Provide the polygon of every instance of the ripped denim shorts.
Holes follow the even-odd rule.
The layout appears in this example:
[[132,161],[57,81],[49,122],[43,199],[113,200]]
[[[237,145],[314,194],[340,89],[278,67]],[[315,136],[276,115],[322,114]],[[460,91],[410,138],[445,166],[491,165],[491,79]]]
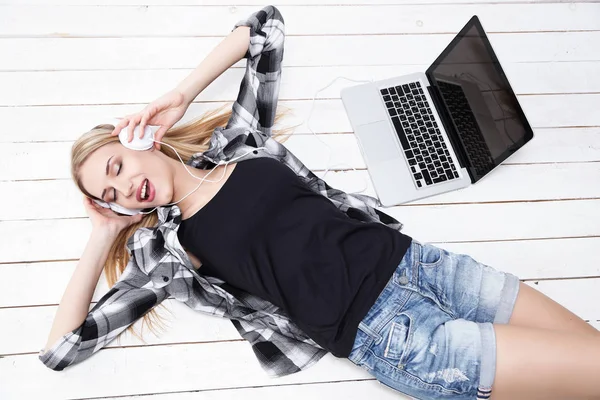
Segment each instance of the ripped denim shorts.
[[519,289],[519,280],[516,276],[479,263],[469,256],[450,252],[434,246],[413,241],[410,247],[375,303],[361,322],[349,358],[354,363],[365,369],[381,383],[416,399],[490,399],[495,374],[496,362],[496,342],[492,323],[507,323],[512,313]]

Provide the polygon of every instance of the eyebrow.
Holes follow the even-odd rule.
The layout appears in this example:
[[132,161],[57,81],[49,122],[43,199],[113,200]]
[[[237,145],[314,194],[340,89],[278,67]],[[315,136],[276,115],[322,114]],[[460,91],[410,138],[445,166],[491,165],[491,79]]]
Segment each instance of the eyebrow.
[[[108,175],[109,166],[110,160],[114,157],[112,156],[107,160],[105,174]],[[104,198],[106,192],[106,189],[104,189],[101,195],[101,199],[105,199]]]

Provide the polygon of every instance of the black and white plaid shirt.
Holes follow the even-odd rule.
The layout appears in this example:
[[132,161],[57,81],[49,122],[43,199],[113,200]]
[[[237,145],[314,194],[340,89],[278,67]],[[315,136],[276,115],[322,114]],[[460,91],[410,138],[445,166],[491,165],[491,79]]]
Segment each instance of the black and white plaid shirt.
[[[39,358],[47,367],[57,371],[88,358],[110,342],[139,318],[170,296],[195,310],[230,319],[242,337],[249,342],[260,364],[270,376],[278,377],[304,370],[316,362],[328,352],[318,345],[295,325],[281,309],[263,299],[232,287],[218,278],[202,275],[197,272],[178,240],[177,231],[182,218],[178,206],[158,207],[159,222],[156,227],[139,229],[128,241],[127,246],[131,258],[123,273],[115,284],[90,311],[81,326],[66,334],[46,352],[40,351]],[[378,199],[365,195],[349,194],[331,187],[313,173],[283,145],[271,137],[278,97],[285,36],[283,19],[278,9],[268,5],[234,26],[251,26],[246,70],[237,99],[232,108],[233,113],[226,127],[215,129],[206,152],[195,154],[188,164],[197,168],[208,168],[223,160],[228,160],[264,145],[267,150],[254,150],[239,162],[255,157],[270,157],[282,161],[315,191],[328,198],[351,218],[369,222],[377,221],[399,230],[402,225],[392,217],[374,208],[381,205]]]

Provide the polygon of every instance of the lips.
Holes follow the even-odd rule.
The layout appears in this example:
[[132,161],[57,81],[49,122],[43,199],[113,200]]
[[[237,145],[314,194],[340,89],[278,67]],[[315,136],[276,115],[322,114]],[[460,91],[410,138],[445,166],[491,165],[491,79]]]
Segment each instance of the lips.
[[[136,197],[137,201],[141,203],[144,202],[151,202],[154,200],[155,194],[155,189],[151,182],[147,179],[144,179],[141,183],[136,192]],[[146,192],[147,196],[147,199],[143,199],[142,196],[142,191],[143,187],[146,182],[147,182]]]

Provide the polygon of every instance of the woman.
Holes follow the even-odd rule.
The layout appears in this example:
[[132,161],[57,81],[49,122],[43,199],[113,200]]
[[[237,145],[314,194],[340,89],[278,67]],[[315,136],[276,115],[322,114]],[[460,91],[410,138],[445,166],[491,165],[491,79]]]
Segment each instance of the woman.
[[[493,269],[466,256],[421,243],[400,232],[401,223],[374,207],[381,205],[372,197],[345,193],[328,186],[273,137],[284,42],[283,18],[275,7],[268,6],[241,22],[179,86],[114,126],[100,124],[75,142],[72,154],[73,178],[85,196],[84,204],[93,226],[92,234],[60,304],[47,343],[38,357],[48,367],[59,371],[92,355],[138,319],[152,315],[152,308],[170,296],[199,311],[230,318],[242,336],[250,342],[263,369],[276,377],[306,369],[328,352],[348,359],[370,372],[381,383],[418,399],[435,399],[600,398],[600,383],[594,379],[600,370],[600,334],[587,323],[547,297],[520,282],[516,276]],[[246,74],[230,114],[208,114],[194,123],[174,128],[194,98],[222,72],[243,57],[247,58]],[[134,126],[160,125],[155,139],[170,146],[141,151],[128,150],[115,136],[124,127],[132,138]],[[135,209],[156,209],[156,213],[122,216],[94,204],[91,198]],[[105,267],[111,289],[88,313],[88,306],[101,271]],[[186,169],[172,148],[193,168]]]

